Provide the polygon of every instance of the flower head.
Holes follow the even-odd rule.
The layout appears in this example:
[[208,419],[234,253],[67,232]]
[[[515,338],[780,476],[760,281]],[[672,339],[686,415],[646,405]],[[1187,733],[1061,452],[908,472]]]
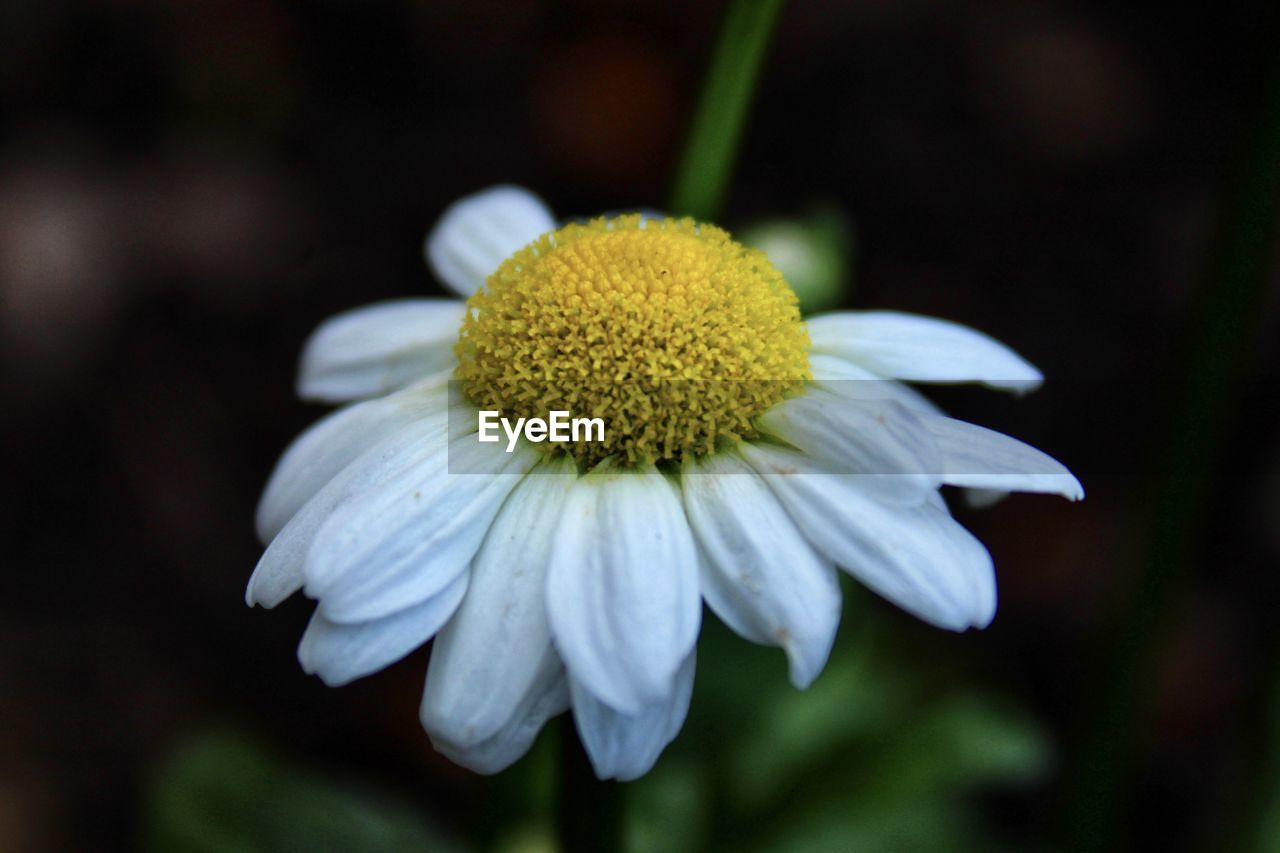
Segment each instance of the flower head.
[[752,421],[808,377],[808,342],[795,295],[761,252],[745,249],[719,228],[684,220],[647,219],[635,214],[568,225],[543,236],[505,260],[483,288],[470,297],[457,349],[459,378],[468,397],[480,407],[532,418],[558,409],[608,418],[605,441],[575,444],[570,450],[588,466],[616,454],[627,463],[661,460],[714,451],[717,441],[752,435]]
[[[420,716],[436,747],[460,763],[485,773],[500,770],[522,756],[545,721],[569,708],[599,776],[629,780],[645,773],[681,728],[689,702],[703,601],[741,637],[784,649],[795,686],[807,687],[827,662],[841,611],[838,569],[931,624],[954,630],[986,626],[996,610],[994,571],[986,549],[952,518],[938,492],[941,486],[1083,495],[1078,483],[1060,463],[1008,436],[947,417],[901,381],[979,383],[1021,392],[1039,384],[1040,374],[1009,349],[978,332],[940,320],[888,312],[838,313],[801,321],[794,294],[761,252],[745,249],[714,225],[631,215],[558,227],[541,202],[523,190],[501,186],[454,204],[428,237],[427,258],[442,280],[468,300],[417,299],[373,305],[329,320],[305,348],[298,390],[304,397],[348,404],[310,428],[285,452],[264,493],[257,524],[267,549],[248,585],[247,601],[272,606],[300,589],[319,602],[298,651],[302,666],[335,686],[374,672],[435,637]],[[528,419],[558,409],[605,420],[605,440],[518,441],[507,454],[451,423],[475,423],[479,408]]]

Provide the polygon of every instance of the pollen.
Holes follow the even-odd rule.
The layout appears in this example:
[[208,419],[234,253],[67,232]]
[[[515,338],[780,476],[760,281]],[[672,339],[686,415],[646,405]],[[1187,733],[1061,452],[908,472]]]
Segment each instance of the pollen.
[[743,247],[720,228],[686,219],[652,219],[633,214],[572,224],[541,237],[509,258],[470,299],[457,346],[459,379],[468,398],[481,409],[499,410],[507,417],[544,417],[553,409],[604,420],[604,440],[564,442],[552,447],[588,466],[613,455],[624,466],[712,453],[720,443],[752,437],[754,417],[798,390],[809,375],[807,331],[801,319],[796,295],[763,253]]

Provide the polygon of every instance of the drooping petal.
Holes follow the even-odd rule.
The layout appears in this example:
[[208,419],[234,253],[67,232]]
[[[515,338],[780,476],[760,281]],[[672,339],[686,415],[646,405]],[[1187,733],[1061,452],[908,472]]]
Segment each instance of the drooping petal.
[[257,534],[264,545],[269,543],[306,502],[330,480],[362,453],[414,421],[426,418],[444,418],[447,408],[446,386],[442,377],[438,384],[416,385],[386,397],[361,402],[331,413],[310,427],[294,440],[277,463],[259,503],[256,519]]
[[[942,454],[944,483],[964,488],[964,500],[973,508],[986,508],[1002,500],[1012,491],[1057,493],[1074,500],[1083,498],[1083,489],[1064,466],[1037,450],[999,433],[947,418],[937,406],[913,388],[898,381],[882,379],[838,356],[815,355],[810,358],[814,386],[831,393],[861,399],[893,399],[914,410],[934,417],[924,417],[923,421],[934,437]],[[947,428],[950,423],[960,427]]]
[[[844,358],[826,353],[812,353],[810,357],[810,366],[813,377],[811,384],[826,392],[856,399],[886,399],[895,400],[913,411],[942,416],[944,412],[931,400],[911,386],[900,381],[882,378]],[[996,489],[964,489],[963,494],[966,503],[973,508],[984,508],[995,504],[1007,496],[1008,492]]]
[[576,728],[597,776],[602,779],[633,780],[647,773],[665,748],[679,732],[686,718],[692,691],[695,666],[695,654],[691,652],[678,670],[668,695],[646,702],[637,713],[629,714],[619,712],[597,698],[578,681],[570,679],[570,688]]
[[788,656],[792,684],[804,690],[822,670],[829,655],[840,619],[841,593],[833,564],[815,551],[770,490],[747,463],[735,455],[720,453],[696,462],[686,462],[682,471],[681,489],[688,518],[703,554],[701,578],[703,595],[711,609],[737,633],[752,642],[782,647]]
[[471,566],[471,586],[458,612],[435,640],[421,710],[425,727],[436,737],[447,741],[457,750],[471,749],[493,737],[519,711],[537,676],[552,662],[557,670],[562,667],[552,646],[546,611],[546,580],[554,533],[569,489],[576,478],[575,464],[568,456],[536,467],[512,492],[496,518]]
[[468,576],[463,572],[437,594],[400,612],[367,622],[351,624],[336,623],[326,618],[318,606],[303,636],[298,651],[298,657],[305,673],[318,675],[329,687],[340,686],[375,672],[399,660],[429,640],[453,615],[467,589]]
[[[505,498],[537,460],[536,451],[522,441],[510,455],[497,446],[477,444],[472,436],[458,436],[440,451],[378,486],[357,495],[334,511],[319,529],[307,553],[305,569],[307,595],[318,599],[324,616],[336,622],[362,622],[378,618],[415,604],[439,592],[469,565]],[[484,455],[484,473],[455,473],[455,466],[465,469],[466,459]]]
[[1041,451],[1007,435],[976,425],[943,416],[924,417],[925,424],[936,439],[943,454],[944,482],[951,485],[991,490],[1020,491],[1059,494],[1073,501],[1084,497],[1083,487],[1064,465]]
[[935,440],[916,413],[894,400],[847,398],[811,387],[805,395],[782,401],[757,418],[756,424],[763,433],[779,438],[803,452],[806,459],[822,473],[860,476],[864,488],[875,491],[883,499],[905,504],[918,504],[941,485],[942,461]]
[[695,643],[701,616],[696,549],[677,491],[652,464],[624,472],[603,464],[573,484],[558,527],[548,579],[548,609],[553,638],[572,678],[609,706],[622,712],[637,713],[648,703],[669,696],[675,674]]
[[1032,391],[1041,384],[1043,377],[1037,369],[1006,346],[987,335],[965,326],[936,318],[890,311],[840,312],[809,318],[808,324],[813,350],[843,357],[885,378],[924,382],[977,382],[996,388],[1020,392]]
[[423,419],[412,422],[363,453],[332,478],[297,512],[274,538],[260,559],[246,589],[246,602],[250,605],[259,604],[270,609],[303,587],[303,569],[306,555],[320,527],[337,508],[357,495],[391,479],[401,472],[422,465],[424,460],[445,451],[446,425],[435,419]]
[[511,717],[486,740],[462,745],[451,739],[451,732],[433,728],[436,720],[428,716],[424,704],[422,722],[436,749],[451,760],[477,773],[488,774],[497,773],[511,765],[526,753],[546,721],[564,712],[571,705],[566,675],[562,664],[553,656],[538,671]]
[[551,211],[536,195],[520,187],[501,184],[457,201],[445,211],[428,236],[424,248],[427,261],[438,277],[453,290],[465,298],[477,291],[508,257],[541,235],[554,230],[557,226]]
[[936,494],[918,507],[887,504],[862,487],[862,478],[827,474],[793,473],[805,465],[798,452],[760,444],[742,443],[741,454],[763,476],[795,522],[815,548],[880,595],[927,622],[951,630],[986,626],[994,614],[995,598],[994,572],[989,555],[981,544],[950,517]]
[[464,302],[450,299],[404,299],[377,303],[345,312],[329,319],[316,329],[304,345],[297,384],[297,393],[303,399],[330,402],[344,402],[386,394],[435,374],[451,370],[456,362],[453,350],[465,311]]
[[946,542],[944,550],[951,555],[953,565],[964,585],[971,593],[972,627],[982,629],[990,625],[995,615],[998,602],[998,592],[993,560],[985,545],[967,529],[953,518],[941,495],[936,493],[921,513],[923,525],[931,528],[935,537]]

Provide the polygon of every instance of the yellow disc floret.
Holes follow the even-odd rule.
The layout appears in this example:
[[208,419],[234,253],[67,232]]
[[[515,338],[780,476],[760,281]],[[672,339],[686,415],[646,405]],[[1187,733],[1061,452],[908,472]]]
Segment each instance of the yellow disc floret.
[[571,224],[545,235],[510,257],[470,299],[457,346],[459,379],[467,396],[481,409],[500,410],[505,417],[546,417],[554,410],[605,421],[604,441],[565,442],[557,446],[589,465],[614,454],[626,465],[712,452],[719,441],[751,436],[753,418],[794,390],[808,377],[808,338],[793,291],[763,253],[743,247],[721,229],[686,219],[647,219],[635,214]]

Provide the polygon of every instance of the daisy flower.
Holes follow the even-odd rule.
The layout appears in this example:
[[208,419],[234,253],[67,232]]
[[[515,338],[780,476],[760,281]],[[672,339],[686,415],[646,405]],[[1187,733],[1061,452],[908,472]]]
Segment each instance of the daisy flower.
[[[420,717],[437,750],[474,771],[497,772],[523,755],[546,720],[569,709],[598,776],[630,780],[646,773],[683,725],[690,699],[703,603],[745,640],[782,648],[795,687],[807,688],[827,661],[842,610],[838,570],[928,623],[955,631],[988,625],[996,608],[996,588],[991,556],[948,512],[939,487],[1055,493],[1078,500],[1082,487],[1059,462],[1006,435],[946,417],[904,382],[980,383],[1021,393],[1041,383],[1041,373],[1008,348],[977,331],[941,320],[893,312],[839,312],[802,320],[795,295],[762,252],[746,249],[713,225],[632,214],[559,226],[543,203],[524,189],[497,187],[454,203],[429,234],[424,251],[437,276],[463,299],[407,299],[360,308],[326,321],[304,345],[297,391],[305,399],[348,404],[313,425],[286,450],[265,489],[256,522],[266,550],[247,587],[247,602],[272,607],[299,590],[318,602],[297,653],[304,669],[337,686],[382,669],[434,638]],[[479,410],[535,418],[559,409],[605,421],[604,440],[512,441],[512,450],[475,440]]]

